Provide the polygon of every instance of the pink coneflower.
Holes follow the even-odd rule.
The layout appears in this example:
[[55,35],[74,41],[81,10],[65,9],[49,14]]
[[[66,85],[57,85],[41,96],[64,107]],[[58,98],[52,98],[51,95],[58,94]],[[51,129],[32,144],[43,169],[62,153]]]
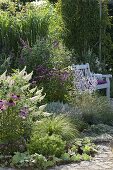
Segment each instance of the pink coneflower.
[[11,99],[5,104],[10,107],[12,106],[15,106],[15,102]]
[[19,100],[20,99],[20,95],[13,94],[12,93],[11,98],[15,100]]

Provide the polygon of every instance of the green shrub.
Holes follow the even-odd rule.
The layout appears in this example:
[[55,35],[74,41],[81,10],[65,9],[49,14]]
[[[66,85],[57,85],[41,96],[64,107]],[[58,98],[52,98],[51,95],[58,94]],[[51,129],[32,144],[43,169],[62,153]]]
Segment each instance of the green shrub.
[[61,155],[64,151],[66,144],[67,143],[63,141],[61,137],[62,136],[52,134],[50,137],[48,134],[44,135],[38,135],[38,134],[34,132],[34,133],[31,138],[30,143],[28,146],[28,148],[31,154],[32,153],[37,153],[41,154],[45,156],[51,156],[53,155],[57,157],[60,157]]
[[22,50],[21,54],[21,58],[19,58],[18,63],[19,64],[18,67],[23,67],[25,64],[27,67],[27,71],[30,72],[32,71],[30,70],[34,70],[35,73],[36,71],[36,69],[38,65],[45,65],[45,66],[49,65],[51,66],[50,58],[51,54],[51,46],[48,40],[49,39],[40,39],[42,38],[38,39],[37,40],[34,46],[31,49],[30,46],[25,42],[23,43],[25,43]]
[[10,70],[10,66],[11,62],[10,61],[10,57],[8,57],[5,53],[1,53],[0,56],[0,73],[1,75],[4,71],[5,73],[5,70],[9,70],[8,71]]
[[60,101],[66,102],[69,89],[71,85],[70,76],[70,72],[68,68],[63,69],[59,69],[46,67],[42,65],[38,65],[40,66],[37,66],[35,75],[34,76],[32,80],[32,84],[37,85],[44,88],[44,93],[46,93],[45,102]]
[[[32,72],[29,74],[26,73],[25,68],[21,71],[17,70],[9,76],[10,75],[7,76],[5,71],[0,77],[0,87],[1,85],[0,92],[0,143],[2,148],[2,144],[7,146],[12,143],[12,145],[17,141],[27,137],[28,138],[30,134],[32,121],[33,113],[39,110],[37,106],[44,97],[41,93],[42,91],[43,90],[38,90],[36,86],[34,89],[30,89],[30,85],[29,80],[30,80],[32,76]],[[16,148],[12,148],[13,150]],[[5,152],[4,149],[3,152]]]

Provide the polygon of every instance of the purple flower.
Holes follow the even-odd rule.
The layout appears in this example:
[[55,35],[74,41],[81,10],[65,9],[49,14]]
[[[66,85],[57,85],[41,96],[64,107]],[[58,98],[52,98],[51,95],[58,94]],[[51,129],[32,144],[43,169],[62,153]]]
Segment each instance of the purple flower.
[[15,106],[15,102],[11,99],[7,102],[6,101],[6,105],[10,107]]
[[22,117],[24,120],[27,116],[29,111],[27,107],[23,107],[20,111],[19,113],[20,117]]
[[4,104],[3,100],[0,100],[0,110],[2,108]]
[[12,93],[11,98],[15,100],[19,100],[20,99],[20,95],[17,95],[13,94]]
[[5,100],[0,100],[0,110],[2,111],[7,109],[6,102]]
[[61,74],[60,78],[62,81],[66,81],[69,76],[68,72],[65,71],[65,72]]

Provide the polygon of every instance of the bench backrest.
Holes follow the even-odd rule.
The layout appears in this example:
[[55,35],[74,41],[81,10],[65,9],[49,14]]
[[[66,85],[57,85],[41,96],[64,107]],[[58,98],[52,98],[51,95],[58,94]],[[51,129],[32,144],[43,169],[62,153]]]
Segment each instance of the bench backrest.
[[77,70],[81,70],[84,76],[87,77],[91,77],[91,75],[90,68],[88,63],[85,64],[78,65],[74,65],[73,63],[72,67],[73,71]]

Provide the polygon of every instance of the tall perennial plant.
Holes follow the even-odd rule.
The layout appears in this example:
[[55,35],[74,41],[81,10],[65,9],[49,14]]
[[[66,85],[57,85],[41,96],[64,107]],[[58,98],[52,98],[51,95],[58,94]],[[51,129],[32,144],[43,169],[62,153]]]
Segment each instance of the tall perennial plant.
[[[0,145],[3,149],[3,144],[6,144],[17,141],[21,139],[25,139],[29,137],[31,127],[32,123],[33,114],[36,114],[40,110],[37,106],[37,102],[39,104],[44,97],[41,93],[42,93],[42,90],[38,90],[37,87],[36,87],[32,89],[30,88],[30,84],[29,82],[32,76],[32,71],[29,75],[25,70],[26,69],[25,67],[22,71],[16,70],[9,77],[6,72],[1,75],[0,78]],[[42,110],[43,106],[42,108],[41,106],[41,112]]]

